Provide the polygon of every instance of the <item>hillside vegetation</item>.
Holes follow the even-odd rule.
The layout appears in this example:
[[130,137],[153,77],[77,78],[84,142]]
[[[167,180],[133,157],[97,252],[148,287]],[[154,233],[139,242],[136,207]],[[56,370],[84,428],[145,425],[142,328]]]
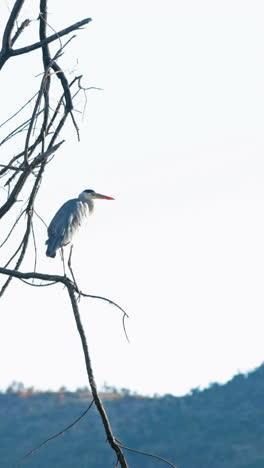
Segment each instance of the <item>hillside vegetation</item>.
[[[150,398],[132,395],[125,391],[103,395],[105,403],[116,437],[129,447],[157,454],[175,463],[178,468],[264,468],[264,365],[247,375],[238,375],[225,385],[213,384],[209,388],[202,391],[195,389],[188,395],[181,397],[166,395],[162,397]],[[9,388],[7,392],[0,394],[0,468],[12,468],[22,456],[44,440],[63,429],[79,416],[87,407],[91,400],[89,392],[83,391],[72,393],[62,389],[59,393],[48,392],[44,393]],[[51,441],[23,461],[19,466],[39,468],[53,467],[60,468],[101,468],[114,467],[116,461],[114,455],[107,445],[101,423],[96,411],[93,407],[81,421],[61,436]],[[130,468],[148,468],[166,466],[160,461],[142,455],[126,452]]]

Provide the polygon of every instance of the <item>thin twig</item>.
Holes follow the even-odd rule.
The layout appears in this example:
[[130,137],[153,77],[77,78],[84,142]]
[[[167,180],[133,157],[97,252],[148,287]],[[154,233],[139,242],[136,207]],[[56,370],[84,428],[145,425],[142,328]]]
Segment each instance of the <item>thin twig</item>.
[[21,108],[10,117],[2,123],[0,124],[0,128],[4,126],[5,124],[11,120],[16,116],[31,102],[38,94],[38,92],[34,94],[35,95],[31,97]]
[[37,247],[35,235],[34,229],[33,222],[31,222],[31,230],[33,239],[34,249],[34,272],[36,271],[37,263]]
[[[10,264],[12,261],[17,255],[21,249],[23,245],[25,240],[25,236],[23,236],[23,238],[18,247],[12,255],[4,266],[4,268],[7,268]],[[1,293],[0,295],[1,297]]]
[[[30,119],[26,137],[25,141],[24,156],[24,161],[25,165],[28,165],[28,151],[30,138],[35,120],[37,117],[38,111],[40,107],[42,97],[43,97],[45,86],[45,82],[47,78],[47,73],[46,73],[43,78],[41,84],[37,98],[34,107],[31,118]],[[42,130],[45,131],[45,129]]]
[[80,135],[78,126],[75,119],[72,110],[70,113],[72,120],[74,126],[76,130],[77,136],[78,141],[80,141]]
[[3,167],[7,169],[13,170],[17,172],[19,171],[23,171],[24,169],[20,167],[15,166],[7,165],[0,164],[0,167]]
[[82,75],[78,77],[78,83],[79,89],[81,89],[85,91],[86,90],[92,90],[90,89],[97,90],[103,90],[103,88],[96,87],[92,86],[88,87],[83,87],[81,84],[81,80],[83,77]]
[[113,305],[119,309],[123,314],[122,325],[123,323],[123,329],[128,343],[130,343],[126,329],[125,324],[125,318],[129,318],[128,314],[125,311],[125,310],[116,303],[113,301],[107,298],[100,296],[93,295],[80,292],[80,296],[91,298],[98,299],[105,301],[112,305]]
[[129,316],[125,311],[123,308],[113,301],[109,299],[102,296],[93,295],[89,294],[81,293],[82,296],[91,298],[98,299],[108,302],[108,303],[113,305],[123,312],[124,315],[128,318],[129,318]]
[[131,448],[126,446],[119,442],[119,446],[126,450],[141,454],[147,456],[160,460],[172,467],[175,468],[177,468],[178,467],[166,459],[162,457],[146,452],[134,449]]
[[[58,101],[58,103],[53,115],[49,123],[47,128],[47,132],[49,132],[51,127],[52,127],[56,118],[59,113],[60,108],[63,102],[64,95],[64,91],[63,93]],[[70,89],[74,83],[79,79],[79,77],[75,77],[72,81],[69,85],[68,85]],[[72,98],[73,100],[74,96],[74,94]]]
[[65,428],[59,432],[45,440],[28,452],[16,462],[16,464],[14,468],[18,466],[21,462],[30,456],[44,445],[50,441],[62,435],[80,421],[88,412],[92,406],[94,402],[94,399],[90,404],[80,416]]
[[[31,221],[29,216],[28,215],[27,225],[25,233],[23,239],[21,247],[22,247],[20,255],[17,261],[15,266],[15,270],[19,268],[24,258],[26,251],[28,243],[30,231],[30,223]],[[7,288],[11,281],[14,275],[13,272],[8,278],[2,287],[0,291],[0,297],[2,297]],[[4,268],[4,270],[8,271],[8,269]],[[10,270],[13,271],[14,271],[14,270]]]
[[[13,130],[0,142],[0,146],[1,146],[13,137],[18,134],[26,130],[32,118],[31,116],[30,118],[25,121],[18,126],[18,127]],[[42,109],[37,115],[40,115],[43,111]]]
[[23,210],[20,214],[19,216],[14,223],[7,236],[4,240],[0,245],[0,250],[3,246],[7,241],[11,235],[14,229],[18,223],[22,216],[25,212],[25,210]]
[[34,207],[34,212],[36,215],[45,226],[47,229],[48,227],[48,226],[41,216],[39,215],[35,209]]
[[56,282],[58,281],[54,281],[49,283],[41,284],[37,284],[33,283],[34,280],[31,281],[33,282],[26,281],[25,279],[19,278],[19,280],[26,284],[30,286],[39,287],[45,287],[50,286],[58,283]]
[[24,20],[18,28],[16,32],[10,42],[10,46],[12,47],[25,28],[31,23],[31,20],[27,19],[25,20]]

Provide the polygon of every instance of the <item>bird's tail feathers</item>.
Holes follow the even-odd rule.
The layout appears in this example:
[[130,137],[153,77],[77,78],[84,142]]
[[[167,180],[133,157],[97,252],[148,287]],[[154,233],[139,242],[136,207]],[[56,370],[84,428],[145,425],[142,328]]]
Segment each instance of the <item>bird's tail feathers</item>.
[[57,250],[54,245],[51,244],[53,244],[50,239],[47,239],[45,243],[48,245],[46,252],[46,254],[48,257],[55,258],[56,254],[56,250]]
[[48,246],[46,253],[47,256],[53,258],[55,258],[56,254],[56,250],[55,252],[50,249],[49,248]]

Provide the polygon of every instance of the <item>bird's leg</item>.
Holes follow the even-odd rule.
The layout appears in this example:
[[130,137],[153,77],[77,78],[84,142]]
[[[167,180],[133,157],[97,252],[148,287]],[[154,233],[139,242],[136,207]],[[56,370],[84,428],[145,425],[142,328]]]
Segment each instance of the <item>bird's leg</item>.
[[63,248],[62,246],[60,250],[61,260],[62,258],[63,266],[64,276],[66,276],[65,264],[64,257],[64,253]]
[[71,259],[72,255],[73,245],[71,245],[69,257],[68,262],[68,266],[72,276],[77,292],[80,294],[80,290],[79,289],[76,281],[74,275],[71,265]]

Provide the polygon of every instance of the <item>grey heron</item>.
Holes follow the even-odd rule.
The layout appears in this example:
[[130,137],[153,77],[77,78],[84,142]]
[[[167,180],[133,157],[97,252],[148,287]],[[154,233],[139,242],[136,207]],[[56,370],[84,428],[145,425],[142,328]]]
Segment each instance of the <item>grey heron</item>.
[[79,228],[86,217],[93,212],[94,206],[94,199],[101,199],[114,200],[114,198],[97,193],[93,190],[87,189],[80,193],[80,195],[76,198],[69,200],[62,205],[53,218],[48,228],[48,238],[46,242],[47,246],[46,256],[54,258],[58,249],[61,249],[63,257],[63,247],[72,242],[72,238]]

